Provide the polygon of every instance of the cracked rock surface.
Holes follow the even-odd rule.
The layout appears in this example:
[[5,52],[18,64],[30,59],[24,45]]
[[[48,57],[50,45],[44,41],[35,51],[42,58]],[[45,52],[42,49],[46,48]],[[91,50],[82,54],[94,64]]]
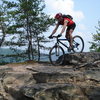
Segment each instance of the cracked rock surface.
[[80,53],[70,54],[66,54],[66,58],[64,62],[66,64],[59,66],[53,66],[49,63],[38,63],[33,61],[29,61],[22,63],[9,64],[0,66],[0,100],[100,100],[100,53],[95,53]]

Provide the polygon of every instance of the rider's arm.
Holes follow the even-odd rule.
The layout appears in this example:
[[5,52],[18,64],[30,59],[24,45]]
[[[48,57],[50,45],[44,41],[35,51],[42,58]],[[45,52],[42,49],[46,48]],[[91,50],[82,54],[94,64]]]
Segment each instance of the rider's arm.
[[56,26],[53,31],[51,35],[55,34],[59,26],[59,22],[57,25],[56,23]]
[[62,34],[65,30],[68,23],[68,20],[65,20],[64,23],[63,27],[60,34]]

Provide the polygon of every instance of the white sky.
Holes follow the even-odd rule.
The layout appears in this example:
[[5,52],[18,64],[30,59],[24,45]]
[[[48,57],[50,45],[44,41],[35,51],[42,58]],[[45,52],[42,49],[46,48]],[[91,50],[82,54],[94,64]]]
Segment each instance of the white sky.
[[78,18],[78,20],[82,20],[84,17],[84,15],[82,11],[75,11],[74,8],[74,4],[73,0],[45,0],[47,11],[49,14],[54,15],[56,15],[54,14],[60,12],[66,14],[71,14],[74,18]]

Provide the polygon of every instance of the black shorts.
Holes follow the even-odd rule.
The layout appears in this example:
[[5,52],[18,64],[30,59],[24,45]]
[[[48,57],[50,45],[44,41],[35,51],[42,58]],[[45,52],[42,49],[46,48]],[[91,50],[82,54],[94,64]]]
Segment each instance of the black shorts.
[[73,24],[69,26],[68,26],[66,31],[69,31],[70,29],[74,30],[76,26],[75,22],[74,24]]

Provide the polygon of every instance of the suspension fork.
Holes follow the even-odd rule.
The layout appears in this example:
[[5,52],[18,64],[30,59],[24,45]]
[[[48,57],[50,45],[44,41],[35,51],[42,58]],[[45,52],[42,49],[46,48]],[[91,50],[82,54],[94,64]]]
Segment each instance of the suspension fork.
[[60,53],[59,48],[60,47],[58,41],[55,45],[55,50],[56,56],[59,56],[59,51]]

